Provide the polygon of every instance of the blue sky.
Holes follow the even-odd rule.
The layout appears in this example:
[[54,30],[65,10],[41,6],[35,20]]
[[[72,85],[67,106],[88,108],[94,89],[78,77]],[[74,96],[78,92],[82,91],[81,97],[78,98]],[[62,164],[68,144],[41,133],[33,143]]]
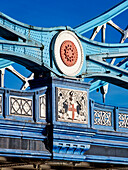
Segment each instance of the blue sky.
[[72,27],[73,27],[82,23],[102,13],[113,6],[122,1],[120,0],[108,0],[106,1],[100,0],[94,1],[96,0],[67,0],[61,1],[57,0],[51,1],[53,0],[24,0],[20,1],[14,0],[3,0],[5,1],[1,1],[1,5],[0,6],[1,12],[2,12],[22,22],[24,22],[28,24],[37,26],[48,27],[64,25],[68,25]]
[[[20,0],[22,1],[14,0],[4,0],[0,2],[0,11],[21,22],[35,26],[45,27],[66,26],[74,27],[80,24],[97,16],[122,1],[123,0],[105,0],[107,1],[99,0],[66,0],[62,1],[58,0]],[[127,94],[128,94],[127,90],[111,85],[109,87],[109,91],[106,97],[106,104],[116,105],[123,106],[127,107],[128,103],[128,98]],[[121,28],[125,29],[128,24],[127,22],[128,16],[128,11],[126,11],[114,19],[114,22],[120,26]],[[119,42],[120,36],[117,31],[113,34],[114,30],[110,31],[108,29],[108,33],[107,40],[109,42],[113,41],[114,42]],[[95,99],[96,101],[101,103],[102,101],[100,93],[90,93],[90,97]],[[21,81],[13,81],[14,82],[11,84],[15,84],[20,85]],[[29,74],[24,68],[24,74]],[[91,33],[89,33],[85,36],[89,37]],[[4,81],[8,84],[8,79]],[[96,39],[99,40],[99,34]],[[13,88],[13,85],[10,84],[10,87]],[[16,65],[15,67],[20,67]]]

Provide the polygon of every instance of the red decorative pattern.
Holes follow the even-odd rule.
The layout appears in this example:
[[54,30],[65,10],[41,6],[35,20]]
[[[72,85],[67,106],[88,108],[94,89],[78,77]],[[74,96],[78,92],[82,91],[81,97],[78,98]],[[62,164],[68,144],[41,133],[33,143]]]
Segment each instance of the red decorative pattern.
[[67,40],[63,42],[60,49],[60,55],[63,62],[66,66],[70,67],[76,64],[78,58],[78,54],[77,49],[75,45],[72,41]]
[[69,104],[69,108],[68,111],[72,111],[72,120],[74,120],[75,114],[76,111],[77,113],[77,110],[74,106],[74,104],[70,105]]

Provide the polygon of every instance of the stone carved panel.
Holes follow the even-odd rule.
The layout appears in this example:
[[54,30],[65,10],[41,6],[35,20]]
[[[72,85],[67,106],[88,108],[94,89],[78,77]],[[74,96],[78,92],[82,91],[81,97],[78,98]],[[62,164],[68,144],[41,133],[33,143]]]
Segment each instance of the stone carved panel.
[[87,92],[85,91],[81,91],[69,89],[60,88],[56,88],[56,100],[57,120],[61,121],[77,123],[82,123],[87,124],[88,122],[88,107]]
[[17,97],[13,96],[10,96],[10,114],[24,116],[32,116],[32,99],[26,98]]
[[118,124],[119,122],[119,127],[122,128],[128,128],[128,114],[123,113],[119,113],[119,118],[118,116],[119,121]]
[[46,118],[46,95],[44,94],[45,95],[41,95],[39,98],[39,110],[40,118]]
[[108,111],[94,110],[94,125],[110,126],[112,126],[112,121],[111,120],[113,119],[111,118],[112,116],[111,112]]

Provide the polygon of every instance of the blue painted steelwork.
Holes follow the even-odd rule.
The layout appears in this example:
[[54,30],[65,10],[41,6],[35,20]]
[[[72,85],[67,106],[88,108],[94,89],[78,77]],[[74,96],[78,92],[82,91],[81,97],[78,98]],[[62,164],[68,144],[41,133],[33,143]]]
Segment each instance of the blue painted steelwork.
[[[59,121],[57,117],[57,99],[56,97],[57,93],[56,89],[57,87],[65,89],[82,90],[88,91],[90,85],[83,82],[72,81],[64,79],[52,78],[46,78],[44,79],[40,79],[31,81],[31,87],[34,88],[45,86],[47,83],[49,91],[47,92],[48,101],[50,101],[47,106],[48,106],[48,111],[50,114],[48,117],[48,122],[52,122],[52,124],[48,131],[49,135],[48,136],[51,146],[52,153],[53,159],[58,160],[81,161],[90,162],[119,164],[123,164],[127,165],[128,163],[127,155],[128,143],[128,125],[126,119],[128,119],[128,109],[124,108],[118,108],[114,106],[108,106],[101,104],[96,103],[90,99],[89,104],[88,112],[89,120],[88,124],[68,122],[64,121]],[[75,148],[77,152],[75,152]]]
[[[49,70],[59,76],[65,76],[59,72],[57,68],[51,68],[50,65],[50,56],[49,52],[45,53],[45,50],[40,51],[42,50],[39,49],[43,46],[41,45],[36,45],[30,44],[30,46],[27,42],[27,44],[20,42],[6,42],[2,41],[0,42],[1,46],[1,56],[4,58],[11,59],[9,60],[15,61],[25,66],[29,69],[34,72],[35,71],[45,70]],[[121,54],[125,52],[127,52],[127,44],[123,44],[109,45],[101,43],[96,43],[83,37],[78,34],[79,38],[80,37],[83,44],[84,47],[85,45],[84,52],[87,54],[85,55],[95,54],[94,57],[98,56],[97,52],[98,53],[107,53],[109,56],[109,52],[111,55],[111,51],[112,49],[112,53],[117,51]],[[85,73],[88,78],[91,72],[89,71],[90,67],[87,61],[87,65],[83,67],[79,75],[85,75]],[[102,70],[104,73],[105,71],[103,68],[101,62],[100,64],[102,69],[100,70],[98,66],[94,60],[94,66],[98,68],[97,69],[96,71]],[[120,74],[120,71],[117,67],[117,74]],[[42,52],[47,55],[46,60]],[[110,70],[111,71],[113,67],[111,64],[109,71]],[[49,51],[48,48],[47,51]],[[86,58],[83,59],[86,60]],[[53,60],[52,63],[54,62]],[[42,66],[43,64],[43,68]],[[86,68],[87,66],[87,70]]]
[[[96,18],[92,20],[73,29],[69,27],[62,27],[46,28],[36,27],[22,23],[13,19],[2,13],[0,13],[0,36],[8,40],[14,40],[8,42],[4,41],[0,41],[1,46],[0,49],[1,53],[0,57],[13,61],[17,62],[23,65],[33,72],[40,74],[40,72],[44,73],[47,72],[51,73],[51,72],[57,76],[65,77],[73,79],[75,78],[81,77],[80,80],[84,79],[84,78],[92,76],[93,78],[98,79],[104,80],[103,74],[110,72],[112,74],[106,74],[106,81],[119,85],[122,81],[126,84],[128,83],[126,78],[127,77],[127,71],[121,70],[117,67],[118,68],[113,67],[113,65],[109,64],[109,68],[105,69],[107,64],[104,62],[104,58],[105,54],[113,56],[116,53],[118,53],[119,57],[124,53],[128,53],[127,44],[113,44],[99,43],[88,39],[81,35],[83,33],[97,26],[104,24],[108,21],[122,12],[128,8],[128,1],[126,0],[121,3],[107,12]],[[58,68],[55,63],[53,49],[54,41],[59,32],[63,31],[68,30],[75,33],[80,40],[82,44],[84,53],[84,58],[83,65],[81,69],[77,75],[69,77],[63,74]],[[100,87],[102,83],[98,83],[92,84],[91,90]],[[115,76],[115,74],[112,69],[116,69],[116,76],[116,81],[111,78]],[[1,63],[1,68],[6,66],[5,64]],[[94,61],[92,54],[95,56],[93,57],[98,59]],[[123,76],[125,72],[126,77]],[[122,87],[127,88],[126,85]],[[122,75],[121,77],[117,75]],[[4,60],[0,61],[3,62]],[[90,24],[93,23],[93,25]],[[7,61],[6,64],[7,66]],[[97,75],[98,72],[98,77]]]
[[[1,96],[0,105],[0,138],[1,142],[0,149],[0,154],[1,156],[22,157],[50,159],[51,155],[51,154],[46,148],[44,143],[45,143],[46,138],[45,133],[46,135],[46,117],[42,119],[42,118],[39,117],[40,112],[39,111],[39,96],[46,93],[47,88],[45,86],[44,88],[38,89],[34,91],[28,91],[28,92],[13,90],[1,88],[0,91],[0,98]],[[19,111],[20,107],[24,107],[23,108],[28,110],[26,107],[28,103],[25,101],[32,101],[32,113],[31,115],[19,114]],[[14,108],[17,104],[17,107],[14,114],[11,113],[11,98],[13,98],[14,103]],[[20,99],[24,101],[22,106]],[[2,145],[2,140],[4,140],[4,145]],[[12,141],[12,146],[8,143]],[[18,102],[20,102],[20,105],[18,105]],[[35,148],[32,147],[35,145]],[[15,97],[16,101],[14,101]],[[17,112],[18,114],[15,113]]]
[[[0,91],[0,141],[5,140],[5,145],[0,142],[0,156],[20,157],[56,160],[87,162],[122,164],[128,164],[127,151],[128,153],[128,109],[124,108],[120,108],[113,106],[107,106],[99,104],[89,98],[89,92],[90,84],[82,81],[74,81],[77,80],[82,80],[87,77],[94,78],[95,84],[90,88],[93,90],[104,85],[106,81],[123,87],[128,89],[128,73],[127,68],[128,62],[126,58],[115,66],[103,60],[108,57],[127,57],[128,51],[128,44],[109,44],[96,42],[81,35],[81,34],[90,29],[87,24],[89,24],[93,27],[103,24],[128,8],[128,0],[95,19],[74,29],[67,27],[43,28],[34,27],[17,21],[9,17],[4,14],[0,13],[0,36],[1,36],[9,41],[0,40],[0,57],[15,62],[19,63],[26,67],[33,72],[42,76],[30,81],[30,87],[34,90],[24,91],[13,90],[1,88]],[[54,43],[61,32],[68,31],[79,39],[84,52],[82,64],[83,64],[76,76],[68,76],[61,71],[59,69],[55,61],[54,50]],[[83,122],[79,119],[74,120],[73,116],[68,118],[67,114],[61,109],[59,114],[59,109],[58,99],[62,94],[58,97],[58,88],[72,91],[71,96],[72,96],[73,91],[83,92],[80,99],[85,103],[80,105],[79,101],[74,101],[80,106],[74,111],[81,115],[80,111],[82,106],[86,107],[84,114],[85,117]],[[5,67],[6,63],[6,60],[1,60],[1,68]],[[63,106],[64,102],[60,106],[66,110]],[[95,82],[95,80],[103,80],[101,81]],[[86,93],[86,97],[82,95]],[[70,98],[71,102],[74,98]],[[61,119],[60,113],[63,115]],[[90,24],[94,21],[93,25]]]
[[123,12],[124,11],[128,9],[128,0],[125,0],[119,4],[115,6],[111,9],[106,12],[98,17],[95,18],[80,25],[76,27],[75,26],[75,30],[81,34],[83,34],[88,31],[89,31],[98,26],[102,25],[106,23],[112,19],[116,16]]
[[[69,80],[65,79],[51,78],[40,78],[40,79],[31,81],[31,87],[36,89],[25,92],[26,91],[13,90],[2,88],[0,90],[0,142],[1,140],[0,149],[0,155],[2,156],[30,158],[42,158],[43,160],[47,159],[67,161],[84,162],[108,163],[117,164],[128,164],[127,154],[128,146],[128,109],[124,108],[118,108],[114,106],[107,106],[100,104],[96,103],[92,99],[88,100],[88,122],[87,124],[79,122],[80,123],[76,123],[61,121],[59,121],[57,117],[58,112],[57,109],[57,93],[56,88],[60,87],[58,88],[86,91],[88,95],[90,85],[86,83],[82,82]],[[40,116],[40,99],[39,99],[41,95],[46,95],[46,117],[42,118]],[[19,112],[19,107],[26,110],[28,115]],[[32,109],[30,114],[28,107],[28,101]],[[22,100],[23,104],[17,105]],[[5,145],[2,144],[2,140],[4,140]],[[11,102],[14,106],[12,108]],[[13,113],[14,108],[15,108],[15,112]],[[10,143],[8,146],[8,140]],[[32,105],[30,104],[32,101]],[[35,148],[32,146],[36,146]]]
[[[122,2],[118,5],[114,7],[110,10],[106,12],[102,15],[82,24],[74,28],[78,31],[78,32],[82,34],[92,29],[97,27],[97,29],[99,25],[99,27],[101,26],[102,28],[103,24],[104,24],[108,22],[120,13],[123,12],[123,11],[128,9],[128,1],[126,0],[125,2],[124,0],[122,4]],[[90,89],[90,92],[106,85],[108,83],[104,82],[103,84],[103,81],[95,80],[95,82],[94,80]],[[120,29],[119,30],[122,34],[124,31]],[[105,39],[102,41],[105,42]],[[115,29],[117,26],[116,24]]]
[[4,59],[1,58],[0,61],[0,69],[3,68],[7,67],[12,64],[15,63],[8,60]]

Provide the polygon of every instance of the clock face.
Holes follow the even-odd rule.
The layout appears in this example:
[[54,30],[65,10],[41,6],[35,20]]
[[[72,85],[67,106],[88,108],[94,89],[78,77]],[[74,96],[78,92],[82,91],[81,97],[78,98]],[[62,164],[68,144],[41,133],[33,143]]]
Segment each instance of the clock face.
[[80,71],[83,65],[83,57],[84,59],[83,49],[80,41],[76,35],[73,32],[69,31],[62,31],[57,37],[55,41],[54,48],[54,56],[55,62],[59,70],[60,71],[64,74],[68,76],[76,76]]

